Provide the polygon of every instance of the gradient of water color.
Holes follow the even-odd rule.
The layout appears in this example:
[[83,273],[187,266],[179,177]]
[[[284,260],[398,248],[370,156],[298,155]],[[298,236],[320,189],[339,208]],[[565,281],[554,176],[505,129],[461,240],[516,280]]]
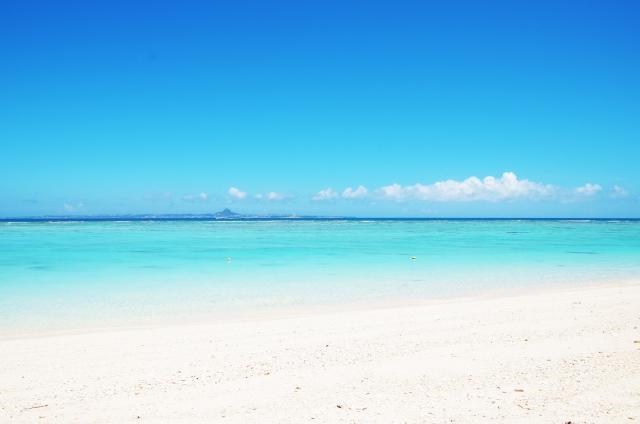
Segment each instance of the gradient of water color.
[[566,220],[320,220],[312,221],[186,221],[60,222],[0,222],[0,334],[19,330],[62,329],[86,325],[152,322],[176,315],[194,316],[243,310],[252,311],[283,307],[376,301],[385,299],[426,298],[482,292],[488,290],[567,284],[581,284],[640,279],[640,221]]

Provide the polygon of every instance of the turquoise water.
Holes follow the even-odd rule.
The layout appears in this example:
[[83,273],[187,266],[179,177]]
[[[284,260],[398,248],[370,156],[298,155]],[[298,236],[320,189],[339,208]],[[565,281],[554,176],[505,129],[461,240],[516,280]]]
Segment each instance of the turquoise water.
[[18,329],[69,328],[81,323],[104,324],[155,321],[177,314],[183,316],[294,306],[375,301],[383,299],[424,298],[474,293],[490,290],[549,285],[592,283],[640,279],[640,221],[598,221],[458,220],[403,221],[348,220],[342,221],[250,221],[0,222],[0,332]]

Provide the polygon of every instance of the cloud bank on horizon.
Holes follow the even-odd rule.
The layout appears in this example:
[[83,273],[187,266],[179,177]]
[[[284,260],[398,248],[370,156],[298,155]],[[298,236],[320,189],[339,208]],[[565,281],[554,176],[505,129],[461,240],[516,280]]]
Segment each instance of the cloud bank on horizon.
[[[433,202],[494,202],[520,200],[528,200],[532,201],[543,200],[575,201],[580,199],[591,198],[606,190],[599,184],[588,182],[581,186],[571,189],[545,183],[520,178],[513,172],[504,172],[500,177],[488,176],[482,178],[471,176],[463,180],[448,179],[431,183],[417,183],[410,185],[403,185],[396,183],[383,186],[371,191],[361,184],[354,188],[350,186],[340,192],[330,187],[325,188],[310,196],[311,200],[316,202],[346,200],[362,200],[366,199],[383,200],[402,202],[414,201]],[[252,197],[257,200],[264,200],[275,201],[294,198],[294,195],[285,195],[273,191],[265,194],[259,193]],[[630,196],[627,190],[620,186],[615,185],[608,190],[610,198],[620,199]],[[228,191],[229,197],[234,200],[250,200],[246,192],[231,186]]]
[[[600,185],[589,182],[572,190],[566,189],[555,185],[531,181],[527,179],[521,179],[513,172],[504,172],[500,177],[488,176],[481,179],[475,176],[469,177],[461,181],[450,179],[427,184],[419,183],[405,186],[395,183],[381,187],[371,192],[365,187],[361,185],[355,190],[349,187],[344,190],[341,196],[332,188],[326,188],[320,191],[311,198],[316,201],[334,200],[340,197],[347,199],[354,199],[373,198],[381,200],[410,201],[453,202],[495,202],[520,199],[527,200],[557,199],[565,201],[588,197],[593,197],[605,189]],[[622,187],[615,185],[610,189],[610,197],[615,198],[626,198],[630,194]]]
[[[612,203],[624,201],[634,202],[640,199],[622,186],[614,185],[607,187],[591,181],[577,187],[567,187],[521,178],[513,172],[508,171],[498,176],[486,176],[482,178],[471,176],[461,180],[449,179],[426,183],[417,183],[406,185],[395,183],[384,185],[371,190],[364,185],[352,186],[339,190],[329,187],[320,190],[314,194],[308,193],[293,194],[279,191],[266,191],[251,193],[243,188],[231,185],[223,195],[205,191],[175,196],[170,192],[162,192],[158,194],[144,196],[145,200],[154,204],[162,203],[174,207],[181,202],[188,208],[210,208],[212,204],[240,204],[257,206],[261,204],[266,207],[265,211],[287,213],[299,206],[306,204],[326,205],[322,210],[340,214],[341,206],[361,204],[365,211],[374,206],[387,205],[387,214],[393,215],[394,211],[411,212],[402,205],[454,205],[464,203],[495,205],[502,203],[519,204],[540,204],[557,205],[599,201]],[[61,212],[72,215],[98,213],[102,211],[92,209],[87,201],[81,200],[65,201],[60,208]],[[426,214],[425,209],[413,209]],[[502,209],[492,209],[499,214]],[[287,205],[276,206],[284,201]]]

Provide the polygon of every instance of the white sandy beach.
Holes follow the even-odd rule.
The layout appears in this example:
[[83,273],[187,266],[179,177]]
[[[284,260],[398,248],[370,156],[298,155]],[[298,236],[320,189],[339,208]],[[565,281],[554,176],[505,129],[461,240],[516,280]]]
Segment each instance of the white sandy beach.
[[640,284],[571,289],[558,289],[498,297],[445,300],[401,307],[314,312],[304,316],[258,318],[240,321],[174,325],[147,329],[128,329],[0,340],[0,423],[116,423],[139,422],[214,423],[299,423],[303,422],[456,423],[504,422],[575,423],[640,423]]

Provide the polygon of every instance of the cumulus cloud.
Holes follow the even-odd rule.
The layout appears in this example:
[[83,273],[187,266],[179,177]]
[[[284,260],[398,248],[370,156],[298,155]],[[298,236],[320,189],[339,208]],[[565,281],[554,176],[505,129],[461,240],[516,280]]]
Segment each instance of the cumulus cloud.
[[230,187],[228,191],[228,194],[232,197],[239,200],[245,199],[247,195],[247,193],[242,191],[235,187]]
[[624,188],[617,185],[613,185],[611,192],[611,197],[614,198],[624,198],[628,196],[628,192]]
[[338,195],[337,191],[336,193],[332,188],[326,188],[328,189],[321,190],[311,199],[318,201],[323,200],[327,200],[336,198]]
[[198,194],[190,194],[182,196],[182,200],[188,202],[206,202],[208,199],[208,194],[204,192],[202,192]]
[[575,189],[575,192],[580,195],[585,196],[593,196],[595,195],[602,190],[602,187],[598,184],[586,183],[586,184]]
[[350,187],[347,188],[343,191],[342,196],[343,198],[354,199],[365,197],[368,193],[368,192],[367,188],[361,185],[359,185],[355,190]]
[[409,193],[412,189],[410,187],[404,188],[400,185],[396,183],[386,186],[380,187],[380,191],[384,197],[399,199],[403,198],[408,197]]
[[432,184],[423,184],[419,183],[408,186],[403,186],[396,184],[380,187],[379,192],[383,197],[398,200],[424,200],[445,202],[450,201],[497,201],[521,198],[535,199],[550,196],[556,191],[554,186],[530,181],[526,179],[520,179],[512,172],[505,172],[498,178],[491,176],[484,177],[483,179],[473,176],[461,181],[453,180],[438,181]]

